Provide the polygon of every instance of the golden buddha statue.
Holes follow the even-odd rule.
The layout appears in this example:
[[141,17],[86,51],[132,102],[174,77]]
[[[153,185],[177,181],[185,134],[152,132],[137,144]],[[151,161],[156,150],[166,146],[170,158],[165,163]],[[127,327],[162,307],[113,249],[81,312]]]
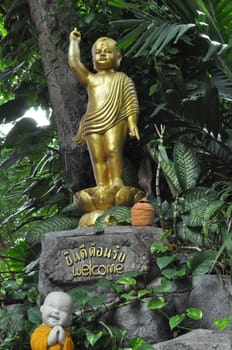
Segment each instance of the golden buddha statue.
[[[81,36],[80,32],[75,29],[70,33],[69,58],[69,63],[70,67],[77,78],[86,88],[88,93],[88,103],[86,112],[81,120],[77,134],[74,139],[78,144],[82,145],[86,144],[90,155],[92,166],[97,187],[95,193],[96,198],[100,186],[105,188],[100,190],[101,198],[106,204],[106,209],[115,204],[114,201],[109,205],[109,194],[112,194],[112,187],[115,195],[124,185],[122,178],[122,162],[124,145],[129,131],[129,135],[139,140],[139,133],[137,124],[139,109],[137,96],[133,81],[124,73],[116,71],[120,64],[122,57],[120,52],[116,50],[116,43],[113,39],[106,37],[102,37],[96,40],[92,48],[92,52],[93,66],[97,73],[92,73],[85,67],[81,61],[80,52],[80,46]],[[82,194],[78,193],[76,200],[74,195],[74,201],[78,207],[80,196],[82,201],[87,200],[84,206],[92,207],[91,197],[92,191]],[[131,189],[129,189],[124,188],[125,198],[129,196],[125,193]],[[99,209],[96,205],[94,209]],[[130,205],[125,202],[124,205]]]

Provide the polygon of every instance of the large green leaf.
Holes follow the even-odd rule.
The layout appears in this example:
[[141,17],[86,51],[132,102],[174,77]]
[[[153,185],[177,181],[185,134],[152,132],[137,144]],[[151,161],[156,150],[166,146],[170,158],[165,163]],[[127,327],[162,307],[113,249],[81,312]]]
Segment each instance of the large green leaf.
[[149,301],[147,306],[148,310],[153,310],[162,309],[166,304],[166,303],[165,299],[161,296],[158,296],[153,298]]
[[41,312],[39,308],[37,307],[33,307],[29,309],[28,308],[27,313],[28,319],[34,324],[37,326],[42,322],[41,316]]
[[182,201],[180,206],[178,207],[181,214],[182,219],[185,224],[186,225],[190,227],[196,227],[201,226],[204,224],[205,220],[205,212],[209,204],[210,200],[214,199],[213,198],[213,194],[209,192],[210,191],[206,188],[197,187],[195,188],[190,190],[184,193],[181,199]]
[[116,7],[123,9],[129,9],[134,7],[135,6],[131,3],[129,3],[123,0],[109,0],[108,3],[108,5]]
[[208,251],[199,252],[195,253],[188,258],[187,264],[188,268],[189,268],[193,275],[199,275],[206,274],[210,269],[214,261],[216,253],[208,249]]
[[220,67],[218,67],[214,69],[213,72],[211,80],[212,80],[212,84],[216,87],[220,96],[220,97],[224,98],[228,101],[231,101],[232,99],[231,93],[232,85],[232,80],[228,79],[228,77],[223,71]]
[[214,199],[216,195],[213,191],[206,187],[201,186],[197,186],[195,187],[190,189],[182,194],[180,206],[180,212],[183,213],[193,210],[199,207],[201,207],[205,209],[206,206],[208,206],[209,202]]
[[9,248],[7,253],[9,262],[8,264],[11,270],[17,273],[18,272],[22,272],[27,262],[31,256],[31,255],[28,244],[23,240],[21,240],[14,246],[10,248]]
[[131,208],[126,206],[115,206],[104,211],[102,215],[98,217],[95,223],[94,228],[95,233],[104,231],[105,226],[109,226],[121,224],[131,224]]
[[125,49],[132,45],[139,37],[143,33],[147,26],[147,23],[140,21],[140,25],[138,22],[136,27],[118,43],[117,47],[120,49],[122,48]]
[[215,326],[216,326],[219,331],[223,331],[226,330],[231,323],[232,319],[232,316],[226,316],[226,317],[222,319],[216,318],[214,321]]
[[166,180],[169,186],[169,188],[174,198],[180,193],[181,193],[181,189],[174,167],[174,163],[165,157],[162,156],[162,153],[155,151],[156,157],[159,163],[164,174]]
[[157,38],[158,37],[160,32],[162,32],[162,26],[157,27],[156,25],[155,27],[155,23],[154,23],[150,25],[146,24],[148,25],[147,31],[146,29],[142,34],[139,39],[128,52],[128,55],[132,53],[132,52],[136,52],[135,57],[143,56],[146,51],[147,53],[147,49],[151,49],[150,48],[152,44]]
[[196,24],[189,23],[191,24],[169,24],[165,23],[166,28],[162,31],[162,35],[160,35],[155,44],[153,44],[150,54],[151,54],[155,51],[156,51],[155,55],[158,56],[165,47],[172,41],[176,44],[181,37],[183,35],[190,29],[196,26],[194,25]]
[[93,347],[97,342],[103,335],[103,331],[93,332],[89,330],[87,330],[86,333],[86,337],[91,347]]
[[174,163],[168,158],[165,150],[164,147],[158,147],[158,151],[155,147],[154,148],[151,141],[149,145],[148,143],[148,150],[151,156],[158,165],[159,163],[173,197],[176,198],[177,195],[181,193],[181,189],[174,167]]
[[18,215],[26,211],[28,212],[28,215],[32,210],[33,212],[34,205],[34,201],[30,200],[26,200],[21,206],[17,207],[17,210],[16,210],[11,214],[7,217],[6,217],[2,223],[2,225],[6,225],[10,220],[14,219]]
[[204,145],[208,154],[206,155],[209,157],[211,157],[217,160],[221,163],[231,164],[232,158],[231,147],[230,147],[224,143],[220,142],[221,141],[217,139],[212,137],[213,138],[208,138],[204,140]]
[[196,186],[198,178],[199,178],[200,170],[199,164],[198,162],[195,154],[191,148],[185,144],[181,142],[177,142],[174,149],[174,166],[177,177],[183,191],[185,191],[192,188]]
[[204,221],[204,213],[206,209],[206,206],[201,206],[203,207],[198,207],[191,210],[190,210],[188,214],[182,214],[181,217],[183,221],[184,224],[190,228],[199,227],[203,225]]
[[177,233],[180,238],[185,241],[190,242],[195,245],[198,246],[202,246],[203,244],[203,236],[201,232],[201,230],[199,230],[199,227],[188,227],[183,221],[177,224]]
[[27,243],[33,245],[39,243],[40,243],[42,235],[49,232],[54,232],[66,230],[70,230],[76,228],[78,225],[79,219],[77,218],[70,218],[63,216],[56,215],[54,216],[47,219],[48,220],[41,221],[31,228],[26,234],[25,238]]
[[196,308],[189,308],[187,309],[186,310],[186,316],[194,320],[201,320],[203,316],[203,313],[200,309]]
[[[119,42],[119,47],[125,49],[130,47],[129,51],[126,54],[130,55],[135,52],[135,57],[150,55],[154,55],[158,56],[171,41],[175,44],[184,36],[186,32],[195,27],[195,23],[180,24],[178,23],[172,23],[168,18],[162,19],[159,17],[153,17],[153,20],[148,19],[142,12],[140,15],[140,21],[135,28],[134,20],[120,21],[115,22],[116,24],[121,26],[126,24],[130,29],[129,33]],[[163,13],[161,16],[165,17]]]
[[167,256],[158,257],[156,260],[156,263],[158,266],[160,270],[161,270],[173,262],[176,258],[176,254],[174,254],[170,256],[167,255]]
[[173,316],[169,318],[169,325],[171,330],[172,330],[180,325],[185,318],[185,314],[183,313],[181,314],[180,314]]

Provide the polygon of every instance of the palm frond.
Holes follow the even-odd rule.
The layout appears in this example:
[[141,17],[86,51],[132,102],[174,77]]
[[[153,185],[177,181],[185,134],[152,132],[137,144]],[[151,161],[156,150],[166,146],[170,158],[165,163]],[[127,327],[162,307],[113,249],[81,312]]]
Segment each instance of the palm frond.
[[[137,21],[136,26],[134,28],[135,23],[128,20],[127,24],[130,29],[130,24],[134,25],[133,26],[125,37],[119,41],[118,46],[121,50],[121,48],[126,49],[130,47],[131,48],[127,51],[127,55],[135,54],[135,57],[143,56],[152,55],[158,56],[166,46],[172,42],[176,44],[186,33],[188,31],[195,27],[194,23],[181,24],[179,23],[174,23],[170,21],[157,19],[153,18],[155,19],[149,21],[145,19]],[[120,25],[122,25],[124,21],[120,21]]]
[[[212,79],[211,77],[212,85],[214,85],[216,87],[220,96],[229,101],[232,101],[232,93],[231,95],[232,87],[232,79],[230,79],[228,74],[224,74],[226,73],[219,67],[215,68],[211,71]],[[232,73],[231,71],[230,75]]]

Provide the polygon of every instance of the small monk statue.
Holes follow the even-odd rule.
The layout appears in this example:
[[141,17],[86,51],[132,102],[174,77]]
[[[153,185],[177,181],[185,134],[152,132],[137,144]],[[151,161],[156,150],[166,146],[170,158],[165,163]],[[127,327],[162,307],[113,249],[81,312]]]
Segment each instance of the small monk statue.
[[69,332],[68,328],[70,325],[72,317],[73,304],[73,300],[69,294],[59,291],[55,291],[57,292],[52,292],[47,295],[42,306],[40,308],[42,315],[42,319],[43,323],[38,327],[34,331],[31,336],[30,345],[32,350],[74,350],[74,345]]
[[106,37],[102,37],[96,40],[92,48],[92,52],[93,66],[97,73],[92,73],[85,67],[81,61],[79,44],[81,40],[81,33],[75,28],[70,34],[69,57],[69,63],[70,67],[79,81],[86,87],[88,94],[88,103],[86,112],[81,120],[77,134],[73,139],[80,145],[86,144],[89,152],[97,186],[124,186],[122,178],[122,157],[123,149],[129,128],[129,135],[139,140],[139,133],[137,125],[138,115],[139,109],[136,91],[132,80],[124,73],[116,71],[120,64],[122,57],[121,53],[116,49],[116,43],[113,39]]

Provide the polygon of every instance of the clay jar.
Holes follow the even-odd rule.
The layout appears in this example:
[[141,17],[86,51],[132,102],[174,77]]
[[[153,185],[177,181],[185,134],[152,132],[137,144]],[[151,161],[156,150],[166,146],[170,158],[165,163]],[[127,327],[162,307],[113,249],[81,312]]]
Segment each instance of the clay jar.
[[131,208],[132,224],[134,226],[151,226],[154,224],[154,220],[155,210],[153,206],[149,203],[146,197],[144,197]]

